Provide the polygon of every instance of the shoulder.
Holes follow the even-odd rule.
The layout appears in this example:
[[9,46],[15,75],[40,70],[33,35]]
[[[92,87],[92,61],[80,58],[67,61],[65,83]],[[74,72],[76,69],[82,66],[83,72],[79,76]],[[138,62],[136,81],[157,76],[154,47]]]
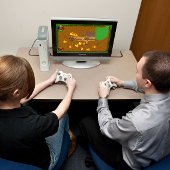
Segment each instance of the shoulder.
[[148,103],[149,104],[141,105],[137,106],[136,108],[131,111],[132,112],[127,115],[130,116],[132,121],[134,125],[138,131],[143,131],[153,128],[158,123],[159,123],[160,120],[158,120],[160,116],[159,115],[157,111],[155,109],[153,105]]
[[49,127],[51,123],[52,124],[56,126],[58,126],[59,122],[59,120],[57,116],[57,115],[52,112],[49,112],[44,114],[40,114],[35,111],[35,110],[28,106],[23,106],[25,107],[21,107],[20,112],[21,112],[23,113],[19,115],[26,118],[24,119],[28,119],[26,120],[30,122],[29,123],[35,124],[37,126],[44,126],[42,125],[48,126],[49,124]]

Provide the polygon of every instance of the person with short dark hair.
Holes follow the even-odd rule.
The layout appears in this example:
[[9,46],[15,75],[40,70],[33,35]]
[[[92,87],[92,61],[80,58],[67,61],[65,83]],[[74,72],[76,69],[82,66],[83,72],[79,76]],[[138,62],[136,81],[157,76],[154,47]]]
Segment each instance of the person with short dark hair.
[[85,142],[91,145],[91,146],[104,161],[112,166],[117,170],[126,170],[131,169],[138,170],[148,166],[153,163],[163,158],[167,153],[168,147],[170,147],[170,53],[158,51],[145,52],[137,64],[136,71],[136,81],[124,81],[113,76],[108,76],[117,86],[137,91],[144,92],[144,96],[139,105],[121,118],[114,117],[114,110],[110,111],[109,109],[107,97],[110,93],[109,88],[103,87],[100,82],[98,91],[99,97],[97,110],[98,114],[98,121],[90,117],[85,118],[80,124],[80,136],[84,139],[84,144],[81,139],[79,144],[85,145]]
[[73,93],[75,88],[76,82],[74,78],[69,78],[66,85],[68,89],[66,95],[55,110],[49,113],[38,114],[37,112],[30,107],[26,105],[20,105],[25,103],[33,98],[40,92],[46,88],[54,84],[56,78],[57,70],[46,80],[40,83],[35,86],[35,80],[33,71],[28,61],[24,58],[18,57],[11,55],[8,55],[0,57],[0,147],[0,157],[5,159],[28,164],[36,166],[41,168],[45,170],[52,170],[58,162],[59,157],[61,153],[62,142],[64,131],[69,131],[68,116],[66,113],[67,109],[69,108]]

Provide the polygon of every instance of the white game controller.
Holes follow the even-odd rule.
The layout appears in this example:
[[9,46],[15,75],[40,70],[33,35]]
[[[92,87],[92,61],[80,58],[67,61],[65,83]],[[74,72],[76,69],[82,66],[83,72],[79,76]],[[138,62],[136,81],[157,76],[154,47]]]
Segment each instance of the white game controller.
[[112,89],[114,90],[117,86],[115,83],[111,82],[111,80],[109,78],[105,81],[103,81],[101,82],[103,86],[108,88],[109,90]]
[[58,71],[56,77],[55,83],[59,83],[59,82],[63,83],[67,83],[68,78],[70,78],[71,80],[72,76],[70,73],[65,73],[62,71]]

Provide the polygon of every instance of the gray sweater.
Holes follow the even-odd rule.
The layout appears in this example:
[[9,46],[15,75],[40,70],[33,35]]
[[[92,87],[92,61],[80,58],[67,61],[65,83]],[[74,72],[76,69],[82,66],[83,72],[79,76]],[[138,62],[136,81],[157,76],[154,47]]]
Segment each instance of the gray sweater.
[[[161,94],[144,95],[144,98],[141,100],[140,105],[131,111],[130,110],[126,115],[121,118],[123,119],[114,118],[114,111],[111,116],[111,113],[109,109],[107,99],[103,98],[99,99],[98,104],[97,110],[98,114],[98,120],[101,132],[108,137],[119,142],[122,146],[123,159],[133,170],[138,170],[149,165],[153,161],[157,161],[164,157],[168,148],[170,144],[170,93],[163,94],[159,93]],[[136,81],[125,81],[124,88],[134,89],[132,90],[140,91],[137,86]]]

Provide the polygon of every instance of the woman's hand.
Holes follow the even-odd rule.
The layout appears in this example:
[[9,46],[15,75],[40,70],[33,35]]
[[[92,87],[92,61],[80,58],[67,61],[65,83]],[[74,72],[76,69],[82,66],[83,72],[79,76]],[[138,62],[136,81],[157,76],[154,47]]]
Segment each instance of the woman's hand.
[[57,68],[55,71],[47,80],[49,83],[51,85],[55,83],[56,77],[58,70]]
[[76,86],[76,80],[72,77],[73,78],[68,78],[67,81],[66,86],[67,84],[68,90],[74,91],[74,90]]

